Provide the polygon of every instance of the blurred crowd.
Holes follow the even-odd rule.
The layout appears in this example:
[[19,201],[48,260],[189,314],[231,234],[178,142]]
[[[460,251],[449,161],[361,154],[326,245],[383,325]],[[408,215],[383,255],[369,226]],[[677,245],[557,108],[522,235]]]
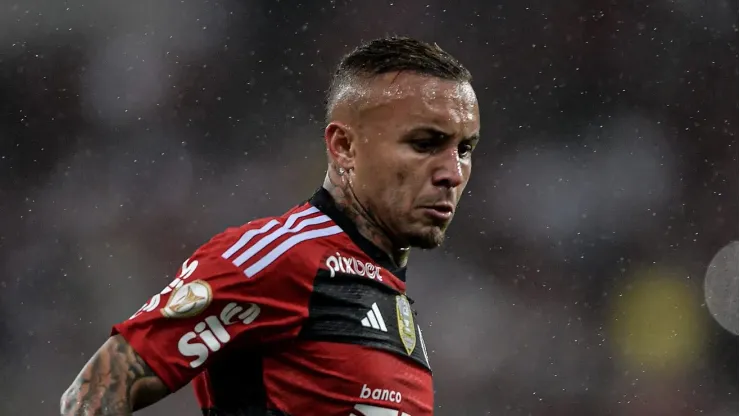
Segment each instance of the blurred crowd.
[[[292,1],[182,0],[99,2],[0,2],[0,299],[0,415],[48,415],[57,413],[59,396],[116,323],[127,318],[170,281],[180,263],[212,235],[260,216],[276,215],[307,198],[322,181],[326,165],[322,140],[324,92],[338,58],[360,42],[388,34],[410,35],[438,43],[470,68],[480,101],[483,140],[474,157],[473,177],[443,249],[411,255],[408,291],[430,326],[424,332],[435,377],[437,415],[691,415],[736,416],[738,408],[738,338],[714,320],[705,305],[703,282],[710,261],[721,248],[738,239],[738,3],[733,1],[667,0],[623,2],[608,0],[449,2],[441,0],[296,2]],[[199,415],[189,387],[141,414],[148,415]]]

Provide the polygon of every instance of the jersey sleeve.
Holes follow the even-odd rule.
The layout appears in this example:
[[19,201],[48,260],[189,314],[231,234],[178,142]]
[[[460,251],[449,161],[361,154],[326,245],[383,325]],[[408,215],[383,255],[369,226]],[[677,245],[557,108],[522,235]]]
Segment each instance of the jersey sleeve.
[[245,267],[240,267],[230,259],[245,249],[258,259],[255,247],[240,245],[244,238],[238,233],[231,233],[236,236],[220,235],[200,248],[182,264],[175,279],[162,291],[155,295],[127,320],[114,326],[111,335],[120,334],[174,393],[208,367],[209,363],[237,345],[261,346],[297,335],[306,312],[310,289],[287,267],[294,267],[285,256],[270,262],[270,267],[261,267],[258,273],[248,273]]

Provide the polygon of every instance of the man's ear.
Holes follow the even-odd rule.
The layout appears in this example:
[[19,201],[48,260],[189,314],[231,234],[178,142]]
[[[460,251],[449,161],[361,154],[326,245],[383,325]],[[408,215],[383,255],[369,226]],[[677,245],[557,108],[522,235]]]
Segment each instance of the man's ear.
[[351,128],[344,124],[339,122],[332,122],[326,127],[324,137],[327,150],[329,156],[339,168],[349,171],[354,168],[355,158],[355,135]]

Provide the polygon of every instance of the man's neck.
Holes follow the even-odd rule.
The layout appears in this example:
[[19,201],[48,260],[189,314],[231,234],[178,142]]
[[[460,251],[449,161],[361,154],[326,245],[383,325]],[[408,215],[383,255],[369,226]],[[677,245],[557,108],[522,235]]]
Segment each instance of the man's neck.
[[[373,214],[364,207],[359,204],[350,188],[348,179],[343,181],[341,177],[332,165],[329,170],[325,179],[323,186],[331,195],[339,209],[354,223],[361,235],[367,239],[385,252],[394,263],[399,267],[404,267],[408,261],[409,250],[405,247],[401,248],[394,245],[392,241],[373,218]],[[348,172],[343,175],[347,176]]]

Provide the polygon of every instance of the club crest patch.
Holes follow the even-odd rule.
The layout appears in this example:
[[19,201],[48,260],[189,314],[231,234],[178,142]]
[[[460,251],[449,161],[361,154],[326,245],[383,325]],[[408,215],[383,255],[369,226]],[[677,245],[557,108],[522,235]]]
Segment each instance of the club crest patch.
[[398,295],[396,298],[396,308],[399,333],[400,338],[406,350],[407,354],[411,355],[415,348],[416,344],[416,328],[414,322],[411,306],[406,296],[402,295]]

